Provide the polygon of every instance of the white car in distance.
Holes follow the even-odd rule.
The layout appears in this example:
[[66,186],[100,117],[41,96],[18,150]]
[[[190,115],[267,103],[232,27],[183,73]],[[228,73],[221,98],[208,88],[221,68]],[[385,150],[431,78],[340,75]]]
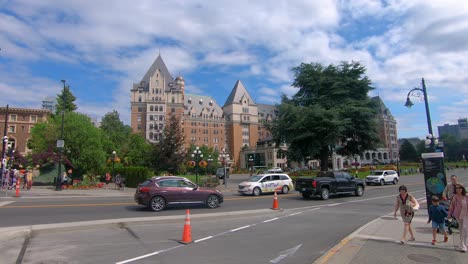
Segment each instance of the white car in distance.
[[380,185],[384,185],[387,183],[397,184],[399,180],[399,176],[397,172],[393,170],[375,170],[370,172],[370,175],[366,177],[365,181],[366,185],[372,185],[370,184]]
[[287,194],[290,190],[294,190],[293,185],[291,178],[287,174],[279,173],[269,173],[265,174],[261,174],[253,176],[247,181],[241,182],[238,186],[238,193],[245,195],[252,195],[257,196],[264,193],[272,193],[276,191],[277,193]]

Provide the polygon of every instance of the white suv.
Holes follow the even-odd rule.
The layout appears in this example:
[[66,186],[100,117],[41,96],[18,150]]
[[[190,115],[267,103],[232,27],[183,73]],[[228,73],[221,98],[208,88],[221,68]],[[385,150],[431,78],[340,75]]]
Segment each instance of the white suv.
[[387,183],[397,184],[399,180],[399,176],[397,172],[393,170],[374,170],[376,171],[371,171],[369,176],[366,177],[365,181],[367,185],[374,184],[384,185]]
[[257,196],[263,193],[267,193],[280,192],[286,194],[291,190],[293,190],[293,184],[291,178],[287,174],[279,173],[267,173],[253,176],[247,181],[241,182],[238,186],[238,192],[245,195],[247,194]]

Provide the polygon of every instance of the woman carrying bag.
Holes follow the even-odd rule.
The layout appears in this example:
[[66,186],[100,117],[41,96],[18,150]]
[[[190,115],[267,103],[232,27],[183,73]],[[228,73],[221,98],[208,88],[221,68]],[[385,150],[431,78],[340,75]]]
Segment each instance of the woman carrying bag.
[[396,214],[399,208],[400,212],[404,224],[404,228],[402,237],[399,244],[405,244],[407,234],[409,231],[410,237],[409,241],[414,241],[415,239],[413,231],[411,226],[411,222],[414,216],[414,211],[417,211],[419,208],[419,204],[417,200],[413,196],[407,192],[407,189],[405,185],[401,185],[399,188],[399,194],[396,198],[394,213],[394,218],[397,218]]

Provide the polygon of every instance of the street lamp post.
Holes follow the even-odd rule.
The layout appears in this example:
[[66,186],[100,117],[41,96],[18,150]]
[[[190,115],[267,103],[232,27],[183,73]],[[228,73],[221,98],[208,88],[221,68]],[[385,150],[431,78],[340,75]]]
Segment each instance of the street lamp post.
[[15,150],[12,146],[12,144],[8,144],[8,154],[9,158],[8,162],[7,167],[11,169],[11,168],[13,165],[14,156]]
[[8,142],[7,129],[8,123],[9,109],[9,105],[7,105],[6,108],[5,116],[4,129],[4,134],[2,142],[2,147],[1,166],[1,173],[0,177],[1,181],[0,182],[1,186],[3,186],[3,182],[5,179],[4,174],[6,162],[5,154],[7,142]]
[[192,159],[193,157],[195,161],[196,177],[196,183],[198,186],[198,181],[199,167],[199,163],[203,157],[202,151],[200,150],[198,146],[197,146],[191,155]]
[[112,161],[112,177],[113,181],[115,179],[114,176],[115,178],[114,173],[114,169],[115,163],[116,151],[112,151],[112,156],[113,154]]
[[208,167],[209,175],[211,175],[211,169],[210,171],[211,165],[211,164],[213,160],[211,155],[209,155],[207,160],[208,164]]
[[[59,140],[57,140],[57,147],[59,151],[58,172],[56,180],[56,186],[55,190],[57,191],[61,191],[62,190],[61,186],[62,180],[62,174],[61,170],[62,164],[62,152],[64,145],[64,141],[63,137],[64,131],[64,112],[65,114],[64,98],[62,98],[62,102],[61,121],[61,135]],[[65,85],[66,81],[64,80],[60,80],[63,84],[63,88],[65,91]],[[62,91],[62,97],[64,93]]]
[[249,160],[249,166],[250,176],[252,176],[253,172],[253,167],[254,161],[253,154],[249,155],[249,157],[248,162]]
[[224,148],[222,149],[222,153],[218,156],[222,159],[224,171],[224,178],[223,176],[225,187],[227,188],[228,177],[226,167],[227,161],[229,158],[229,154],[227,153],[226,152]]
[[410,96],[419,97],[420,97],[422,91],[424,101],[425,101],[426,118],[427,118],[428,131],[431,136],[430,141],[431,139],[430,146],[431,150],[434,150],[434,146],[435,146],[432,128],[431,120],[428,101],[426,88],[424,78],[422,78],[422,88],[414,88],[408,92],[407,97],[407,99],[405,105],[406,107],[410,108],[414,105],[413,104],[410,99]]

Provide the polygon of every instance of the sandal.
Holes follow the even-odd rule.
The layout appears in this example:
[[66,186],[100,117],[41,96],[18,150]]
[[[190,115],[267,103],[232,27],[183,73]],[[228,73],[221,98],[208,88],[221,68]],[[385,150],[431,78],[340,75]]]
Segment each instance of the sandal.
[[432,243],[430,244],[435,245],[436,244],[436,240],[432,240]]
[[448,241],[448,237],[446,235],[444,238],[444,242],[447,243]]
[[415,241],[415,240],[414,236],[413,238],[408,239],[408,241]]
[[399,244],[404,245],[405,243],[405,241],[401,240],[400,239]]

